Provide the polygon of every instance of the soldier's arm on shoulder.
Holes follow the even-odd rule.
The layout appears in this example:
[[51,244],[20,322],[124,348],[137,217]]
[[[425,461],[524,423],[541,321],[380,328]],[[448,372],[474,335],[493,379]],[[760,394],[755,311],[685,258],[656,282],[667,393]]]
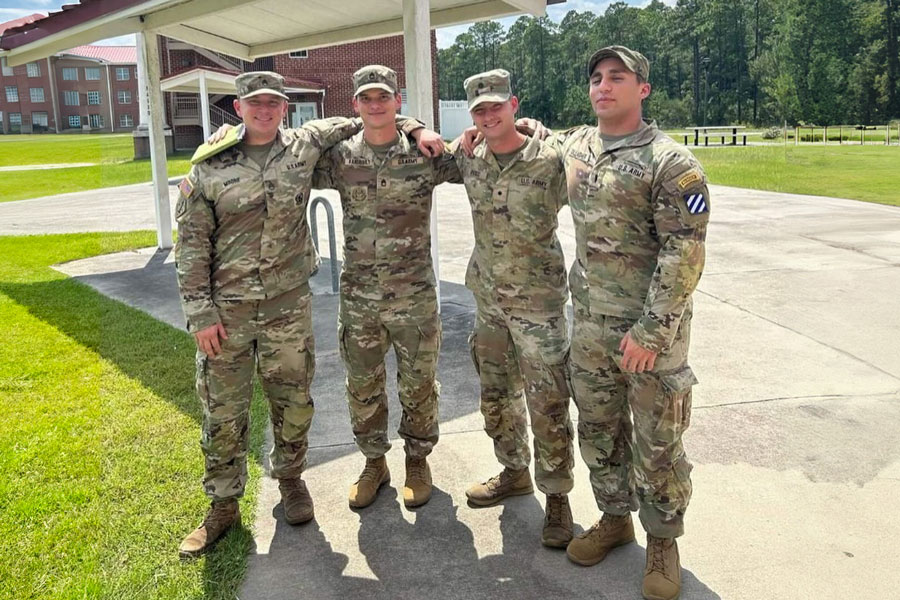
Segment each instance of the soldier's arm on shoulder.
[[451,146],[445,143],[444,152],[440,155],[431,159],[435,178],[435,185],[446,182],[453,183],[463,183],[461,171],[454,152],[451,150]]
[[641,346],[654,351],[661,351],[668,347],[676,333],[687,302],[698,284],[705,262],[705,240],[710,211],[710,200],[706,176],[699,164],[688,151],[669,152],[662,159],[656,174],[653,193],[654,221],[661,248],[657,258],[657,265],[647,296],[642,316],[632,329],[632,336]]
[[212,300],[211,277],[211,268],[213,257],[213,240],[216,224],[212,203],[205,195],[202,184],[202,175],[203,165],[195,165],[179,186],[179,196],[176,208],[176,220],[178,224],[177,240],[174,252],[179,289],[183,310],[188,322],[188,329],[192,332],[200,330],[219,322],[218,312]]
[[315,146],[321,149],[326,149],[343,140],[350,138],[362,129],[362,121],[358,118],[332,117],[325,119],[316,119],[304,123],[300,130],[306,134]]
[[403,134],[409,136],[414,132],[425,127],[424,123],[414,118],[398,114],[395,118],[397,129]]
[[335,183],[337,164],[337,158],[338,148],[333,147],[322,153],[315,166],[312,181],[312,187],[316,189],[332,189],[336,187]]
[[552,192],[556,199],[557,213],[564,206],[568,205],[568,188],[564,164],[561,158],[561,154],[557,150],[550,148],[551,155],[550,159],[556,161],[556,167],[554,171],[554,178],[552,182]]
[[558,152],[561,160],[564,156],[567,143],[572,136],[586,127],[587,126],[577,126],[565,130],[557,131],[551,131],[550,135],[543,140],[544,143]]

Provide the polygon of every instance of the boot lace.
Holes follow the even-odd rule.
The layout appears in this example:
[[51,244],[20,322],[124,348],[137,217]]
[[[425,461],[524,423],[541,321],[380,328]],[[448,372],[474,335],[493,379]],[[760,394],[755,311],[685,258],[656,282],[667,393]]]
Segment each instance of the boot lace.
[[665,563],[665,551],[666,545],[664,540],[654,539],[651,543],[649,548],[650,554],[650,570],[664,574],[666,570]]
[[377,463],[367,461],[363,470],[360,476],[359,481],[370,481],[374,482],[378,479],[381,469]]
[[563,520],[563,502],[561,497],[548,496],[547,504],[546,507],[548,524],[553,525],[561,525]]
[[424,480],[425,478],[425,460],[410,460],[407,466],[407,475],[409,479]]

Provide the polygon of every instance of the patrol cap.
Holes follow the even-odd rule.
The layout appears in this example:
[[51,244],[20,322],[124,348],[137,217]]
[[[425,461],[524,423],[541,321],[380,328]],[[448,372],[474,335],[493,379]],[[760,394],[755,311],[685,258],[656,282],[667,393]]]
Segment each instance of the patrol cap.
[[235,84],[238,98],[241,99],[263,94],[271,94],[282,98],[288,101],[288,97],[284,91],[284,78],[278,73],[266,71],[258,71],[244,73],[236,77]]
[[361,68],[353,74],[354,92],[354,96],[371,89],[380,89],[388,92],[392,94],[399,94],[399,87],[396,72],[388,67],[380,65],[369,65]]
[[464,82],[464,86],[467,96],[469,112],[478,105],[485,102],[504,102],[509,100],[512,96],[509,72],[503,69],[494,69],[468,77]]
[[649,78],[649,73],[650,69],[648,59],[641,53],[620,45],[613,45],[601,49],[594,53],[589,60],[588,69],[588,78],[592,75],[597,64],[603,59],[613,57],[621,59],[627,68],[638,75],[646,82]]

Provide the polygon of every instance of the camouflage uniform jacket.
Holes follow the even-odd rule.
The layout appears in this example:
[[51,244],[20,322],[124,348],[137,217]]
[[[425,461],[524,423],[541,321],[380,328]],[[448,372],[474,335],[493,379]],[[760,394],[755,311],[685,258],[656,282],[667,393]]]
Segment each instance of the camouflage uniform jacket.
[[464,179],[472,211],[475,239],[475,246],[467,269],[465,283],[478,297],[497,301],[501,306],[552,311],[564,305],[568,297],[564,256],[556,234],[559,210],[566,202],[566,181],[558,152],[537,138],[529,138],[525,145],[507,166],[502,170],[486,143],[480,143],[471,159],[459,148],[454,148],[454,155]]
[[569,200],[576,231],[576,258],[569,276],[573,297],[590,308],[591,313],[618,317],[636,321],[630,332],[637,343],[652,351],[663,351],[671,343],[701,275],[705,259],[705,241],[709,212],[707,179],[694,156],[651,123],[632,135],[612,143],[603,143],[597,127],[583,126],[553,136],[551,143],[561,150],[567,176]]
[[341,278],[341,294],[369,300],[378,300],[405,297],[424,289],[434,288],[435,280],[431,257],[430,217],[433,187],[444,182],[462,183],[454,158],[447,152],[434,159],[426,157],[402,135],[381,160],[364,139],[362,131],[349,139],[336,145],[322,157],[316,170],[314,187],[335,188],[340,193],[343,216],[344,260]]
[[311,242],[306,213],[313,170],[323,150],[359,131],[360,121],[343,118],[311,121],[298,129],[280,130],[270,151],[264,169],[243,154],[238,144],[195,165],[179,187],[181,192],[176,209],[178,236],[175,252],[176,268],[183,309],[191,332],[219,322],[215,300],[245,300],[271,298],[305,284],[318,266],[318,256]]

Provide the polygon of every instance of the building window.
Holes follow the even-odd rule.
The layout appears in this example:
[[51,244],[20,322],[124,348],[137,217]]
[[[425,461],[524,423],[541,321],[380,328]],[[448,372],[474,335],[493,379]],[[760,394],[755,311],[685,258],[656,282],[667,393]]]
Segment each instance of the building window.
[[119,81],[125,81],[130,80],[130,69],[127,67],[116,67],[116,79]]
[[77,106],[80,104],[79,95],[78,91],[64,91],[64,104],[67,106]]
[[297,50],[299,51],[294,51],[289,53],[289,57],[292,58],[303,59],[308,58],[308,51],[306,50]]
[[102,115],[96,114],[90,114],[89,119],[91,128],[103,128],[104,124]]
[[84,67],[85,76],[85,80],[90,81],[96,81],[100,80],[100,68],[96,67]]
[[133,127],[134,124],[132,116],[129,114],[122,114],[119,119],[120,127]]
[[44,92],[44,88],[30,88],[30,99],[32,103],[42,103],[45,101]]
[[9,115],[10,133],[21,133],[21,124],[22,122],[21,113],[10,113]]
[[48,128],[48,112],[32,112],[32,123],[34,127]]
[[1,70],[3,76],[12,76],[14,73],[12,68],[8,66],[6,57],[2,57],[0,60],[0,67],[2,67],[2,72]]
[[121,90],[117,92],[118,100],[118,104],[130,104],[132,100],[131,93],[130,91]]
[[40,66],[38,63],[27,63],[26,67],[27,69],[27,76],[31,78],[37,77],[41,77]]
[[6,98],[6,102],[19,102],[18,90],[16,86],[5,86]]
[[77,68],[71,67],[64,67],[62,70],[62,76],[63,80],[68,81],[78,81],[78,73]]
[[81,117],[77,115],[72,115],[68,117],[68,123],[70,128],[81,128]]
[[88,105],[101,105],[100,91],[87,91],[87,101]]

